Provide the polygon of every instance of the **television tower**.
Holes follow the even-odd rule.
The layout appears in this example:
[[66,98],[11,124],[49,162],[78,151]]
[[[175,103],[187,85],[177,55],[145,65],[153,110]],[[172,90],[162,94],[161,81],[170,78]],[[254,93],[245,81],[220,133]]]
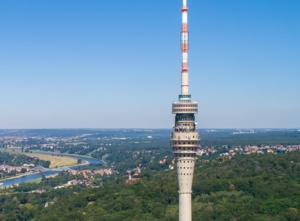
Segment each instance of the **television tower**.
[[182,53],[181,87],[181,92],[178,101],[172,103],[172,113],[176,115],[175,120],[174,130],[171,135],[172,150],[176,159],[179,188],[179,221],[192,221],[192,205],[191,200],[193,176],[196,156],[196,153],[199,147],[199,135],[196,129],[196,123],[194,114],[198,114],[198,106],[197,102],[193,102],[189,93],[188,74],[188,15],[187,0],[183,0],[182,15],[181,49]]

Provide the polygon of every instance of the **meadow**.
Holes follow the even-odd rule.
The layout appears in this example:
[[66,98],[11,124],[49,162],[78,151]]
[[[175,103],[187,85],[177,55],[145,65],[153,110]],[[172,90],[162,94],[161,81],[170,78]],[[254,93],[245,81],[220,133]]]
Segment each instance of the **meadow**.
[[77,164],[77,159],[69,157],[61,156],[55,156],[43,154],[31,153],[21,153],[27,155],[27,156],[36,157],[42,160],[48,161],[52,162],[50,164],[50,168],[54,168],[64,166],[69,166]]

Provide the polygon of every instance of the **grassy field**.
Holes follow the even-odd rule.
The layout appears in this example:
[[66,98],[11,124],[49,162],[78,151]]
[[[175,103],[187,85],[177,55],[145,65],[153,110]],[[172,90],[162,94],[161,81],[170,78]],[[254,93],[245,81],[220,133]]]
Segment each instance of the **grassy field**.
[[13,153],[22,154],[29,156],[36,157],[42,160],[51,161],[50,168],[55,168],[57,165],[57,167],[74,165],[77,164],[77,160],[78,159],[69,157],[61,156],[55,156],[43,154],[35,153],[31,153],[21,152],[21,150],[12,150],[8,149],[5,151]]
[[37,178],[39,179],[28,181],[27,183],[39,184],[42,180],[42,178]]
[[102,158],[102,159],[104,162],[109,155],[107,154],[105,154]]
[[29,156],[36,157],[42,160],[50,161],[51,162],[50,167],[51,168],[59,167],[64,166],[68,166],[77,164],[77,159],[68,157],[60,156],[55,156],[43,154],[31,153],[21,153]]

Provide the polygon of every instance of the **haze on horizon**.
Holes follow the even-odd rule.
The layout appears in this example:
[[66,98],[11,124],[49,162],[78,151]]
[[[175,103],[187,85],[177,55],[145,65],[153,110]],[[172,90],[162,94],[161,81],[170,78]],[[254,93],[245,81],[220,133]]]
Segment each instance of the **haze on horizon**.
[[[110,1],[88,0],[57,0],[31,1],[12,0],[0,2],[0,95],[0,128],[170,128],[174,120],[171,111],[171,103],[176,100],[180,90],[180,40],[181,1],[159,0],[128,1],[114,0]],[[207,1],[189,0],[189,10],[190,48],[189,55],[190,91],[193,100],[199,102],[198,128],[300,128],[299,84],[300,80],[300,0],[259,0],[245,1],[233,0],[229,2],[224,0]]]

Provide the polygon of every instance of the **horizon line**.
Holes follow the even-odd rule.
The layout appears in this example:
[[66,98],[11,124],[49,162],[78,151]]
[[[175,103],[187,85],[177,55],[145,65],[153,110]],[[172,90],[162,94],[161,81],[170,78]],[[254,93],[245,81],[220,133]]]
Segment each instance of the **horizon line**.
[[[44,127],[46,128],[0,128],[0,130],[74,130],[78,129],[85,130],[122,130],[126,129],[137,130],[172,130],[172,128],[146,128],[148,127],[142,128],[129,127],[111,128],[102,128],[90,127],[92,128],[86,127],[76,127],[72,128],[62,127],[56,127],[50,128]],[[197,130],[212,130],[216,129],[221,130],[242,130],[261,129],[292,129],[299,130],[300,128],[300,127],[208,127],[204,128],[197,128]]]

